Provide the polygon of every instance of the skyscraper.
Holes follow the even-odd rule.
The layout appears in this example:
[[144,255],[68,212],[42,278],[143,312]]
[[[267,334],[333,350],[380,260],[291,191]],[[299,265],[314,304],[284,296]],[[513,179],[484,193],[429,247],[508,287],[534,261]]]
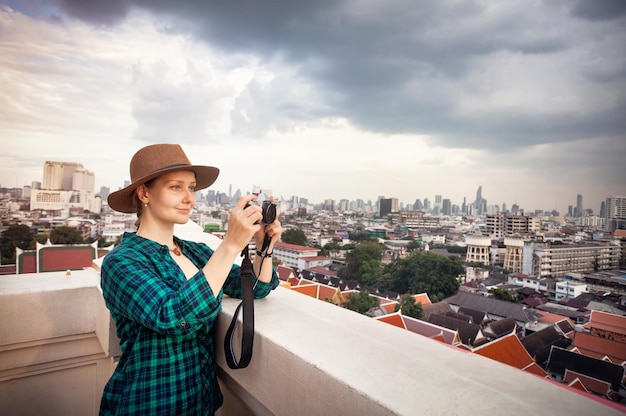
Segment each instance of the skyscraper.
[[626,229],[626,197],[622,196],[611,196],[606,198],[605,203],[605,216],[607,229],[612,232],[618,229]]
[[487,202],[482,196],[482,185],[478,187],[476,194],[476,199],[474,202],[474,206],[476,210],[475,213],[477,215],[485,214],[487,206]]
[[449,199],[443,199],[442,202],[442,208],[441,210],[442,214],[447,215],[451,215],[452,211],[452,207],[451,200]]
[[577,197],[577,201],[575,217],[582,217],[583,215],[583,198],[581,194],[578,194]]
[[45,161],[43,172],[43,189],[48,190],[81,191],[94,192],[95,183],[94,174],[84,168],[82,164],[77,163]]
[[380,200],[380,206],[379,217],[383,217],[387,215],[392,212],[398,212],[399,208],[399,200],[396,198],[383,198],[381,199]]

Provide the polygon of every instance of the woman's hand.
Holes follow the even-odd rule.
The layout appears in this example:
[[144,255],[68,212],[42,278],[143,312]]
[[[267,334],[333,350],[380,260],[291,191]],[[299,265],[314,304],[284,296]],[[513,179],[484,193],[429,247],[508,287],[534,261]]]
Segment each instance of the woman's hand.
[[[280,214],[278,207],[277,206],[275,220],[269,224],[261,224],[261,228],[255,233],[254,237],[257,250],[260,250],[262,247],[266,236],[270,237],[270,243],[268,248],[268,252],[272,252],[275,244],[279,239],[283,231],[282,225],[279,220]],[[274,202],[273,197],[270,197],[270,202]]]
[[230,214],[227,231],[225,235],[222,243],[237,251],[242,251],[254,235],[256,240],[256,235],[263,230],[263,226],[259,223],[262,219],[262,208],[254,204],[247,206],[249,202],[256,199],[258,195],[252,194],[240,198]]

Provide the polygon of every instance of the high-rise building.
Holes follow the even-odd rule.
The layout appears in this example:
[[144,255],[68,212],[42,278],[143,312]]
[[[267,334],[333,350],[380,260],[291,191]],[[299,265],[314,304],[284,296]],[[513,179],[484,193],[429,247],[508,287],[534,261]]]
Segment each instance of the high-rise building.
[[387,215],[392,212],[398,212],[399,210],[399,200],[396,198],[384,198],[380,200],[380,206],[379,217],[383,217]]
[[605,203],[605,216],[607,229],[612,232],[618,229],[626,229],[626,197],[622,196],[611,196],[606,198]]
[[42,189],[33,189],[31,193],[31,210],[36,210],[40,209],[49,210],[55,210],[67,212],[72,208],[80,208],[94,212],[100,212],[101,206],[101,199],[96,199],[94,190],[95,186],[95,177],[93,173],[87,170],[80,163],[46,161],[44,165]]
[[578,194],[577,196],[577,200],[575,217],[582,217],[583,215],[583,198],[581,194]]
[[100,195],[102,199],[102,200],[106,201],[110,193],[110,188],[105,186],[102,186],[100,190]]
[[44,165],[43,174],[43,189],[48,190],[79,191],[85,191],[94,192],[94,184],[95,178],[93,173],[85,169],[81,163],[61,162],[46,161]]
[[476,194],[476,198],[474,202],[475,212],[476,215],[480,215],[484,213],[483,207],[485,204],[485,210],[486,208],[486,200],[485,202],[482,196],[482,185],[478,187]]
[[442,214],[447,215],[451,215],[452,211],[452,205],[450,199],[443,199],[442,202],[442,206],[441,210]]
[[607,217],[606,216],[606,205],[605,201],[602,201],[601,203],[599,216],[603,218]]

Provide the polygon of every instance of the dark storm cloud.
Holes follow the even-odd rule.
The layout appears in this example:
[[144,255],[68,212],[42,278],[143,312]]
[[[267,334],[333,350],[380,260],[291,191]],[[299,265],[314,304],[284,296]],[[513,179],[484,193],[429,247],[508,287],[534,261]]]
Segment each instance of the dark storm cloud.
[[626,15],[626,2],[622,0],[595,0],[591,1],[587,0],[578,0],[572,11],[572,15],[580,18],[592,20],[608,20],[620,18]]
[[[626,2],[621,0],[529,3],[414,1],[302,1],[282,0],[267,2],[255,0],[219,1],[120,0],[62,0],[60,4],[69,15],[97,24],[109,25],[123,18],[134,7],[152,12],[162,19],[166,31],[190,33],[224,52],[253,54],[269,63],[278,60],[294,67],[324,98],[323,109],[282,98],[286,104],[273,109],[286,119],[293,108],[310,109],[309,118],[314,119],[321,114],[347,118],[359,128],[384,133],[428,134],[442,146],[499,149],[607,136],[622,140],[626,135],[626,103],[623,92],[626,82],[624,58],[615,53],[625,39]],[[459,110],[460,93],[471,91],[473,80],[492,69],[492,62],[506,62],[509,56],[528,58],[561,59],[562,77],[571,77],[571,95],[577,99],[578,106],[561,108],[545,101],[545,97],[562,95],[562,90],[554,88],[561,76],[539,73],[530,81],[539,87],[535,104],[532,99],[506,106],[495,105],[477,112]],[[506,82],[494,88],[507,88],[515,85],[524,68],[513,68],[520,72],[497,73]],[[579,58],[569,56],[580,49],[593,51]],[[493,91],[473,91],[476,99]],[[300,110],[298,116],[304,120],[308,115]],[[255,130],[255,126],[240,131]]]

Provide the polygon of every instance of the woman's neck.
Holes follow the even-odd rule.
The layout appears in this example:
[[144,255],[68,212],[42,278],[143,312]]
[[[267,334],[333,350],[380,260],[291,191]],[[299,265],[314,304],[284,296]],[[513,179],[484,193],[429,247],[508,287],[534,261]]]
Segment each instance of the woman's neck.
[[156,226],[155,224],[151,224],[150,221],[144,222],[142,219],[138,230],[136,234],[144,238],[152,240],[156,242],[167,246],[172,247],[173,242],[174,228],[174,224],[167,226],[159,225],[161,226]]

